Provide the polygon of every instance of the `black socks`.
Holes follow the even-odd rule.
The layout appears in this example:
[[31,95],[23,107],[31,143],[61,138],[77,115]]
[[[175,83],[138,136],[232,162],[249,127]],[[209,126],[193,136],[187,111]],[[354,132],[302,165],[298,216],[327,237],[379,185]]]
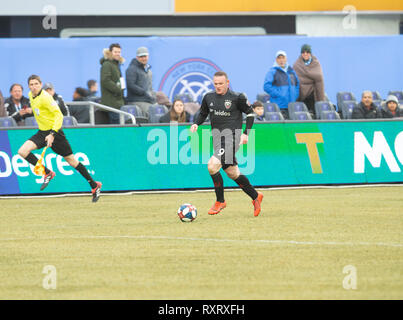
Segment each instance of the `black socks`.
[[[34,166],[35,166],[39,159],[31,152],[30,152],[25,159],[27,161]],[[49,169],[44,166],[45,170],[45,172],[47,175],[50,171]]]
[[[257,191],[254,188],[250,183],[247,177],[241,174],[238,178],[234,180],[241,188],[244,192],[250,196],[252,200],[256,199],[258,195]],[[217,199],[217,201],[223,203],[224,201],[224,192],[223,179],[220,173],[220,172],[215,173],[217,174],[211,175],[211,177],[214,183],[215,191]]]
[[81,162],[79,162],[79,163],[75,169],[88,181],[91,186],[91,188],[95,188],[97,185],[95,181],[94,181],[90,175],[87,170]]
[[255,200],[257,198],[258,194],[256,190],[254,188],[250,183],[247,177],[241,174],[238,178],[234,180],[241,188],[242,190],[252,198],[252,200]]
[[224,201],[224,192],[223,179],[219,171],[216,174],[212,175],[211,176],[212,179],[214,184],[217,201],[223,203]]

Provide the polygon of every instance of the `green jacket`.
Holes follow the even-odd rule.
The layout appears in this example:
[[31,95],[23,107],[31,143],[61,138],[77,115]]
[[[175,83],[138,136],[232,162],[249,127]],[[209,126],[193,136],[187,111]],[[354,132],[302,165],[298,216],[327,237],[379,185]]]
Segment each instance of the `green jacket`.
[[104,57],[100,59],[101,69],[100,83],[101,89],[101,104],[118,109],[124,105],[124,98],[123,91],[120,86],[120,80],[121,76],[120,66],[125,60],[121,57],[120,61],[113,60],[111,53],[108,49],[104,49],[103,52]]

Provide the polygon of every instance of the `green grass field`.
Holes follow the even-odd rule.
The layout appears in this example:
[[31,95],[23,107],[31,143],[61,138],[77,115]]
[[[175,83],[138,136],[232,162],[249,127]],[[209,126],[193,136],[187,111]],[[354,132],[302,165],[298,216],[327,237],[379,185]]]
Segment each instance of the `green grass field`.
[[[94,205],[90,196],[32,199],[0,199],[0,299],[247,299],[403,299],[403,188],[398,186],[387,187],[275,190],[264,190],[263,210],[259,217],[253,217],[251,200],[241,191],[226,192],[227,208],[218,216],[209,216],[207,212],[215,198],[213,192],[121,195],[105,195]],[[198,217],[193,223],[181,223],[176,214],[179,205],[187,202],[194,204],[198,210]],[[42,284],[46,274],[42,273],[47,264],[56,267],[56,289],[45,289]],[[343,287],[343,279],[352,274],[343,274],[343,268],[348,265],[355,267],[357,288],[348,290]]]

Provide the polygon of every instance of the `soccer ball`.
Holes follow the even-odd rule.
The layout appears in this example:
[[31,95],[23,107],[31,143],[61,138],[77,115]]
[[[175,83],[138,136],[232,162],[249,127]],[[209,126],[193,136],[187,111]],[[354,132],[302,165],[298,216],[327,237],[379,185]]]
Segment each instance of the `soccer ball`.
[[196,219],[197,215],[197,211],[196,207],[190,204],[184,204],[180,206],[177,213],[179,217],[182,222],[191,222]]

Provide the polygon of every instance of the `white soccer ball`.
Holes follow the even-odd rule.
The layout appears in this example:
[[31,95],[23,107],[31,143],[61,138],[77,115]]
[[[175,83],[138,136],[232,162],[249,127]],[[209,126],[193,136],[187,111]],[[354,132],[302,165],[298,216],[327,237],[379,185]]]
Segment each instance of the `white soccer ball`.
[[197,211],[196,207],[191,204],[184,204],[180,206],[177,213],[179,217],[182,222],[191,222],[196,219],[197,215]]

